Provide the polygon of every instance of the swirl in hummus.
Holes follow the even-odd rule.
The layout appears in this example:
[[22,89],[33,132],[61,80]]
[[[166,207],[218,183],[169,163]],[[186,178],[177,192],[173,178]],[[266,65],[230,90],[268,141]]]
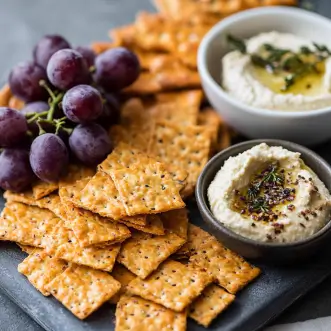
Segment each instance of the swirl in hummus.
[[325,185],[311,169],[307,167],[300,157],[300,153],[291,152],[281,147],[270,147],[263,143],[252,148],[234,157],[229,158],[218,172],[208,188],[208,198],[212,213],[220,223],[236,233],[253,240],[265,242],[291,243],[308,238],[320,230],[330,219],[331,196]]

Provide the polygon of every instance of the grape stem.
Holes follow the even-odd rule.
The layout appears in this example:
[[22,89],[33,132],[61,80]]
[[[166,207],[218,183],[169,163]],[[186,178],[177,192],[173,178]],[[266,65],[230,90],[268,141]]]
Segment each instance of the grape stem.
[[53,92],[47,84],[45,80],[40,80],[39,83],[40,86],[44,87],[49,94],[52,100],[53,102],[55,98],[56,98],[54,93]]
[[30,123],[34,122],[34,121],[43,116],[46,116],[48,113],[48,111],[45,111],[41,113],[29,113],[24,116],[29,117],[31,118],[27,119],[27,122]]
[[59,93],[56,97],[55,95],[54,98],[51,103],[50,108],[47,115],[47,120],[52,121],[54,115],[55,109],[59,102],[61,102],[63,97],[63,93]]
[[41,123],[41,119],[39,118],[36,122],[37,125],[39,129],[39,135],[45,134],[47,132],[42,128]]

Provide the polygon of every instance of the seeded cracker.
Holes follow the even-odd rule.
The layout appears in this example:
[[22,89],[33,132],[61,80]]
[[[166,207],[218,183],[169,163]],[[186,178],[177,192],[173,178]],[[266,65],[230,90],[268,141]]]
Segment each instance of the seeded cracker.
[[184,209],[181,209],[170,211],[160,214],[164,227],[171,232],[172,232],[176,234],[180,237],[186,240],[187,239],[188,223],[188,211],[186,208],[182,208]]
[[72,230],[64,227],[63,223],[57,226],[53,231],[45,240],[46,241],[47,239],[46,252],[66,261],[88,266],[93,268],[111,272],[120,249],[120,245],[116,244],[111,246],[97,247],[92,246],[86,248],[82,248],[79,243]]
[[134,279],[137,277],[127,269],[120,264],[116,263],[118,264],[115,264],[114,268],[111,274],[115,279],[121,283],[121,288],[119,292],[114,296],[110,299],[110,303],[115,304],[117,304],[120,299],[121,296],[126,293],[126,288],[129,283]]
[[60,198],[58,194],[51,194],[47,196],[36,201],[36,203],[39,208],[43,208],[47,209],[51,211],[58,217],[64,220],[67,218],[66,213],[63,206]]
[[188,171],[188,184],[195,185],[202,170],[209,158],[209,154],[211,146],[211,140],[210,133],[200,126],[181,126],[165,121],[156,124],[150,148],[149,147],[150,152],[158,158],[161,162],[173,164]]
[[212,280],[206,273],[200,270],[192,268],[175,261],[169,260],[161,265],[151,276],[144,280],[137,278],[128,285],[127,290],[129,294],[137,295],[147,300],[149,300],[162,305],[165,307],[173,310],[179,312],[183,311],[193,300],[201,294],[203,290]]
[[79,242],[82,247],[87,247],[93,245],[110,245],[116,243],[120,243],[131,236],[129,229],[124,225],[117,223],[86,210],[80,209],[69,203],[66,205],[69,224]]
[[68,168],[67,174],[60,179],[59,184],[59,188],[70,186],[74,184],[78,181],[87,177],[91,177],[95,174],[95,170],[82,165],[70,164]]
[[36,249],[40,250],[41,249],[32,246],[17,244],[21,249],[21,250],[29,255],[33,253]]
[[229,292],[234,294],[245,286],[260,274],[260,269],[251,265],[241,257],[225,247],[212,236],[198,227],[190,225],[187,247],[188,247],[191,255],[190,262],[205,270],[217,283]]
[[60,220],[54,214],[47,210],[25,205],[17,202],[8,203],[1,214],[0,231],[0,240],[14,241],[24,245],[27,245],[37,247],[43,247],[44,243],[43,241],[45,236],[53,230],[53,229]]
[[34,206],[37,205],[37,201],[34,197],[32,191],[27,191],[20,193],[12,192],[8,190],[6,192],[5,190],[3,197],[9,202],[20,202],[25,204]]
[[145,278],[158,268],[159,265],[184,244],[185,240],[172,233],[166,232],[165,236],[155,236],[138,232],[132,234],[132,237],[122,244],[121,250],[117,258],[117,261],[122,264],[135,274],[143,279]]
[[159,216],[151,214],[152,215],[147,215],[146,220],[146,225],[142,226],[133,223],[127,222],[124,219],[120,220],[120,222],[128,226],[129,227],[133,228],[142,232],[157,235],[164,235],[165,233],[163,224]]
[[72,265],[63,273],[57,277],[45,287],[48,291],[78,318],[84,319],[101,306],[105,302],[118,292],[121,286],[119,282],[112,277],[108,273],[82,266]]
[[201,325],[207,328],[216,317],[221,313],[234,301],[235,297],[234,295],[227,292],[220,287],[214,284],[212,284],[207,287],[197,299],[190,305],[189,310],[189,316]]
[[157,304],[135,296],[132,297],[125,295],[121,297],[116,309],[116,324],[115,331],[134,331],[138,330],[159,331],[163,330],[184,331],[186,330],[186,312],[180,313],[174,312]]
[[58,183],[49,183],[41,181],[37,181],[32,187],[32,190],[34,198],[37,200],[42,198],[57,190],[59,187]]
[[43,250],[37,250],[27,257],[23,262],[18,265],[18,271],[26,276],[32,285],[42,293],[43,295],[47,296],[51,293],[45,289],[46,285],[63,272],[64,272],[67,267],[67,263],[54,257],[47,255]]

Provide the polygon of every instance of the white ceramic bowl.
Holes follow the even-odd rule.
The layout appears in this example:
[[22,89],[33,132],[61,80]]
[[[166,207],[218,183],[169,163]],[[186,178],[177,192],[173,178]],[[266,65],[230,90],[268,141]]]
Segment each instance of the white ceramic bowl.
[[331,107],[316,110],[291,112],[270,110],[252,107],[245,104],[226,93],[220,85],[221,75],[221,59],[229,50],[226,39],[227,34],[232,34],[241,38],[248,38],[263,32],[275,31],[292,33],[325,45],[330,45],[331,27],[331,20],[316,14],[298,8],[282,7],[266,7],[244,11],[223,20],[212,28],[203,39],[198,52],[198,67],[204,90],[211,104],[226,121],[239,132],[250,138],[274,138],[288,140],[307,145],[316,144],[331,138]]

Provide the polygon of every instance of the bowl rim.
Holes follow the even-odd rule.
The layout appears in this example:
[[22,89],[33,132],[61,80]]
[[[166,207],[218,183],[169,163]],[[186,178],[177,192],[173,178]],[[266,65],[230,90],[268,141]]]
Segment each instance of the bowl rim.
[[[316,233],[304,239],[298,241],[286,243],[272,243],[259,241],[245,237],[229,229],[215,218],[210,209],[208,199],[204,197],[206,195],[202,188],[205,178],[212,168],[214,163],[225,154],[229,153],[233,149],[242,148],[242,150],[227,156],[227,160],[230,156],[235,156],[261,143],[271,143],[274,145],[280,146],[305,155],[311,156],[323,164],[328,170],[328,176],[331,177],[331,167],[325,159],[313,151],[301,145],[288,141],[276,139],[255,139],[233,145],[223,150],[210,159],[204,168],[198,179],[195,192],[196,194],[196,199],[201,213],[205,215],[209,223],[215,228],[224,233],[231,238],[256,247],[273,248],[292,248],[305,245],[312,242],[317,241],[322,238],[325,234],[331,230],[331,219]],[[207,190],[210,184],[208,183]],[[310,168],[314,171],[313,167]]]
[[254,19],[261,16],[273,14],[278,15],[286,14],[299,18],[306,18],[317,24],[324,25],[328,25],[331,31],[331,20],[319,14],[295,7],[277,6],[271,7],[249,9],[230,16],[215,24],[204,37],[199,46],[197,60],[199,73],[203,81],[205,80],[208,85],[213,89],[213,91],[222,97],[228,102],[242,111],[268,117],[283,117],[288,118],[313,117],[323,115],[331,112],[331,106],[317,109],[297,111],[271,110],[272,109],[261,108],[248,105],[241,101],[233,97],[224,90],[214,79],[211,75],[207,63],[207,52],[211,41],[218,37],[221,32],[229,26],[234,24],[237,22],[247,18]]

